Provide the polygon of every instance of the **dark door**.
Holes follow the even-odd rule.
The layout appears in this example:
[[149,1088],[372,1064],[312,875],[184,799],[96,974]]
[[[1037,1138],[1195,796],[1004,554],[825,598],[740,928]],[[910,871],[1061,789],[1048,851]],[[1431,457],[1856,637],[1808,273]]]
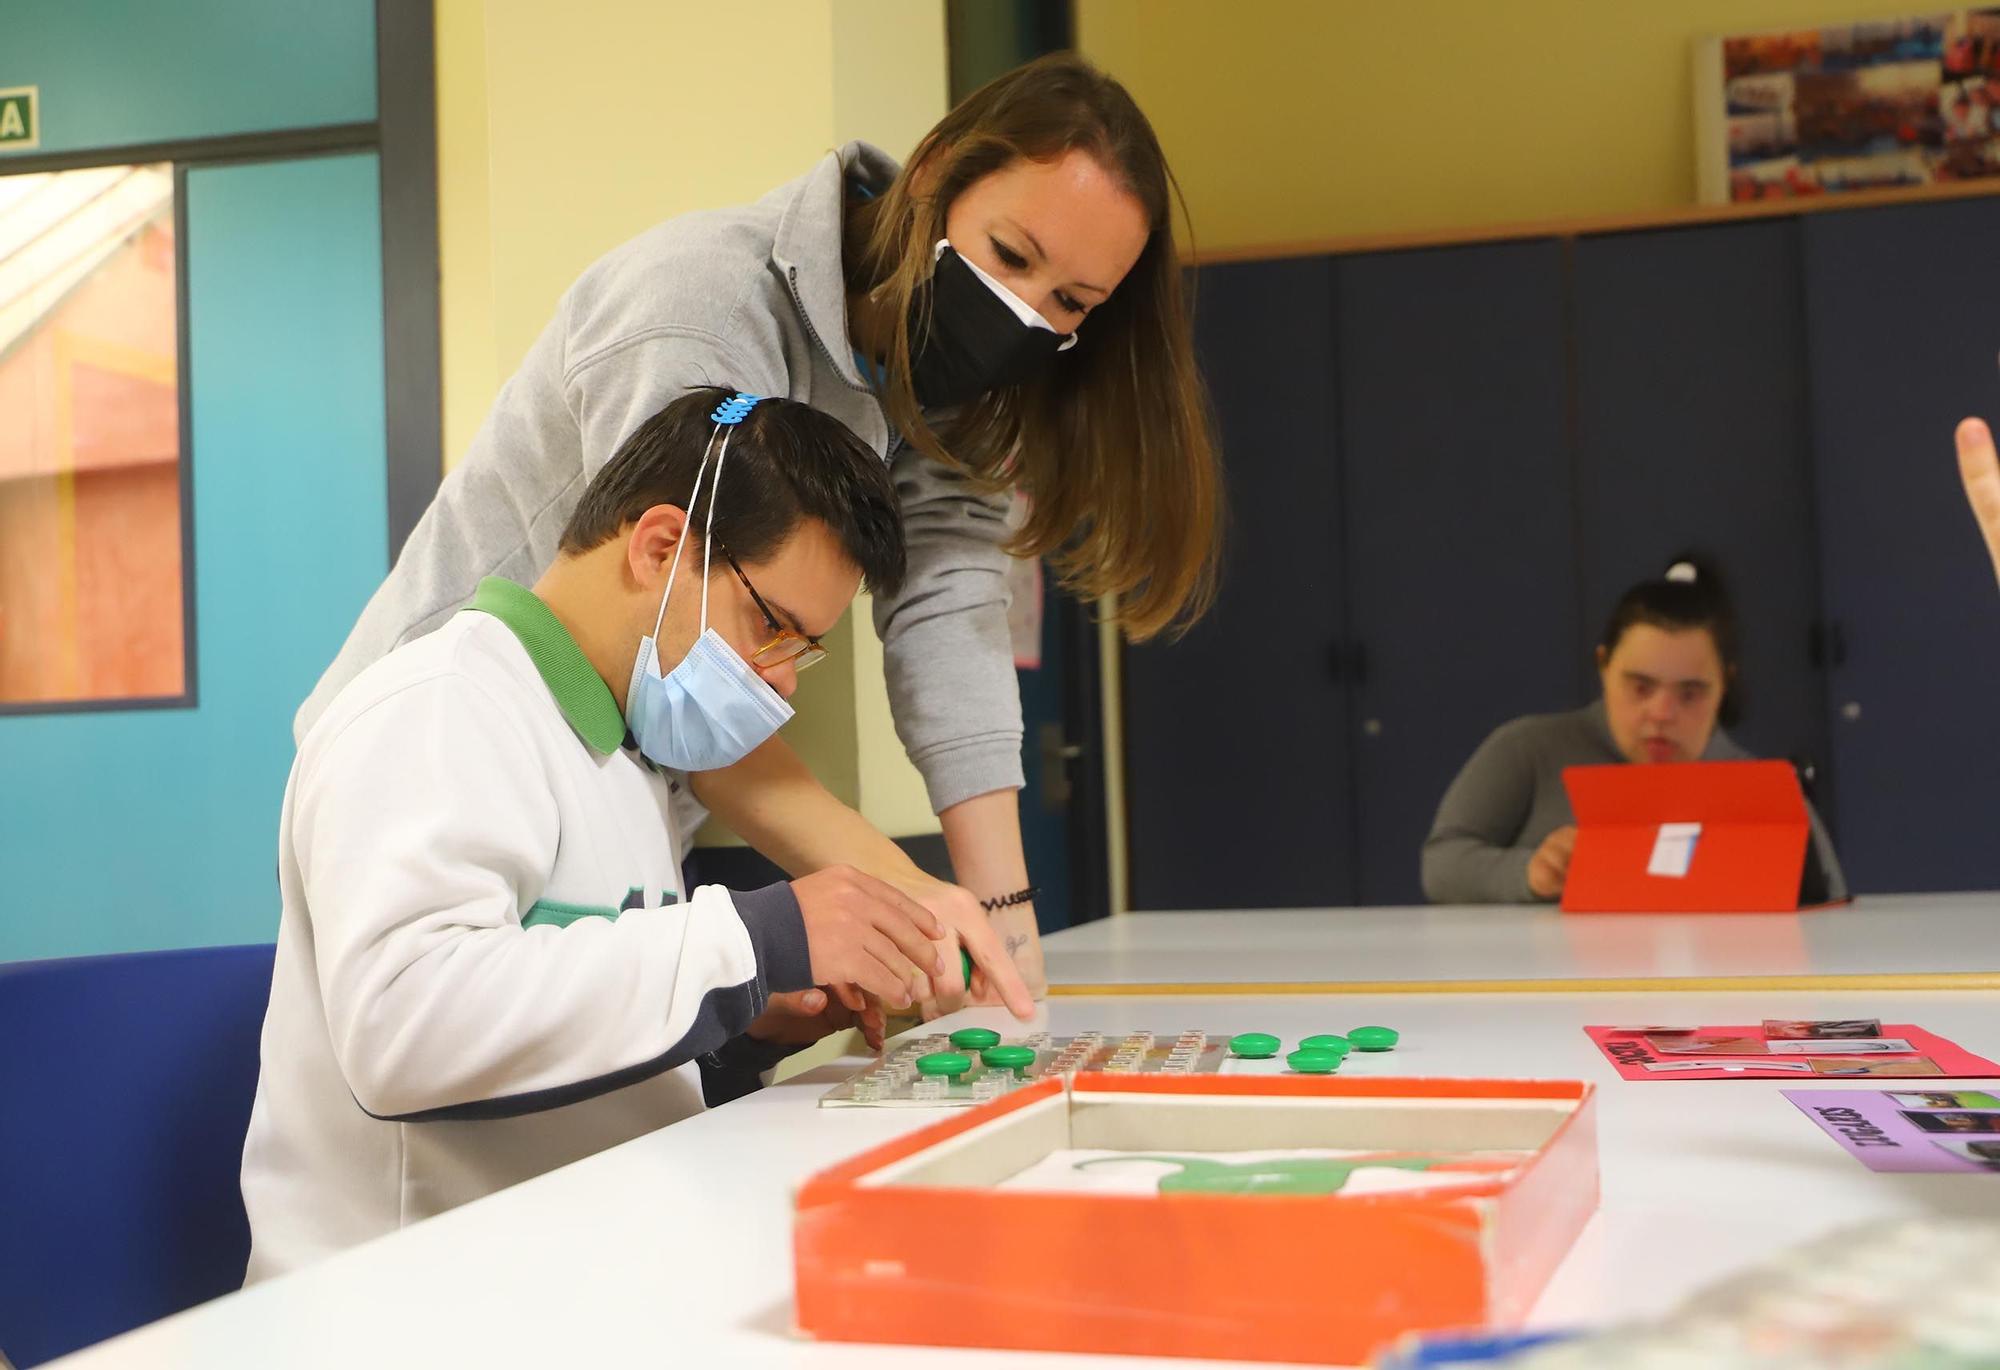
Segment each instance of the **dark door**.
[[1212,613],[1178,642],[1131,647],[1124,653],[1124,706],[1131,903],[1138,910],[1350,904],[1355,893],[1345,693],[1338,679],[1343,632],[1331,260],[1320,258],[1209,267],[1199,273],[1196,324],[1201,366],[1217,411],[1231,510],[1221,595]]
[[1574,707],[1577,675],[1570,457],[1565,432],[1561,251],[1547,241],[1350,257],[1337,268],[1345,531],[1361,903],[1370,905],[1420,903],[1419,854],[1444,789],[1486,734],[1512,716]]
[[2000,421],[2000,380],[1994,365],[2000,338],[2000,200],[1973,201],[1807,216],[1804,227],[1813,424],[1826,603],[1833,634],[1829,698],[1844,861],[1858,891],[1990,888],[2000,885],[2000,844],[1992,836],[2000,795],[2000,596],[1958,482],[1951,430],[1968,413]]

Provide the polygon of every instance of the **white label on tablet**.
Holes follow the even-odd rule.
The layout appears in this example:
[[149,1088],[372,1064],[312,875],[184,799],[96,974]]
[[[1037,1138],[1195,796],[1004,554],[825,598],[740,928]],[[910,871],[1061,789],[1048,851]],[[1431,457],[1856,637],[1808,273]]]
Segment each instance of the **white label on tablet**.
[[1647,870],[1648,875],[1671,878],[1683,878],[1687,876],[1702,825],[1698,822],[1663,824],[1659,827]]

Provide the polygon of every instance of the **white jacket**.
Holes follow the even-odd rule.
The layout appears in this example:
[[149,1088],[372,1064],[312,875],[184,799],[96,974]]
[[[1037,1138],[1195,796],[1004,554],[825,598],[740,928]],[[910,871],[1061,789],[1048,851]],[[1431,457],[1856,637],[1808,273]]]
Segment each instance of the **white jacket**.
[[670,779],[622,746],[626,728],[609,690],[545,604],[517,584],[487,580],[468,612],[375,663],[345,687],[304,739],[286,790],[278,855],[283,907],[259,1085],[244,1153],[243,1188],[254,1240],[248,1278],[255,1281],[421,1219],[695,1113],[703,1106],[695,1059],[736,1039],[774,992],[811,984],[803,922],[788,884],[742,895],[707,886],[683,900],[668,811]]

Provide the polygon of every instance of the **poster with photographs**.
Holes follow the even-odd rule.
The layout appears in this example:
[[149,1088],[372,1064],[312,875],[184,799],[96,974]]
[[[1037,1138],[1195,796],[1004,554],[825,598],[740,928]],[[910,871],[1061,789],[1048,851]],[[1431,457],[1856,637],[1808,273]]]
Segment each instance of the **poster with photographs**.
[[2000,6],[1937,12],[1904,19],[1727,37],[1698,42],[1695,58],[1700,196],[1704,202],[1718,203],[1892,188],[2000,176]]
[[1585,1031],[1625,1080],[1716,1080],[1798,1076],[1828,1078],[2000,1077],[2000,1063],[1967,1051],[1954,1042],[1910,1024],[1885,1024],[1876,1019],[1832,1020],[1766,1019],[1758,1026],[1586,1026]]
[[1784,1095],[1847,1151],[1871,1169],[1884,1172],[1975,1173],[2000,1176],[2000,1099],[1986,1089],[1928,1089],[1874,1093],[1855,1091],[1783,1091]]

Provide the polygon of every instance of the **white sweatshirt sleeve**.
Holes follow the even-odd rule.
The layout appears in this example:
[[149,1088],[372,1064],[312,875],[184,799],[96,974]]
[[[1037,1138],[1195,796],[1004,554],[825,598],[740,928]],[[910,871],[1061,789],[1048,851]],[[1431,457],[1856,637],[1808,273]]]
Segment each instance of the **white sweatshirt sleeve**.
[[311,918],[318,977],[335,1055],[360,1106],[375,1116],[404,1119],[505,1117],[565,1105],[637,1082],[714,1049],[745,1029],[773,990],[802,989],[811,982],[803,926],[787,885],[736,897],[719,887],[704,887],[686,904],[524,929],[521,922],[553,864],[561,826],[549,774],[527,732],[482,686],[458,674],[437,674],[414,682],[309,740],[302,754],[291,836]]

